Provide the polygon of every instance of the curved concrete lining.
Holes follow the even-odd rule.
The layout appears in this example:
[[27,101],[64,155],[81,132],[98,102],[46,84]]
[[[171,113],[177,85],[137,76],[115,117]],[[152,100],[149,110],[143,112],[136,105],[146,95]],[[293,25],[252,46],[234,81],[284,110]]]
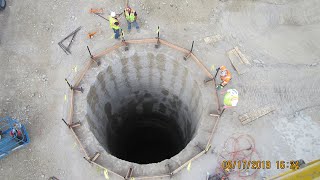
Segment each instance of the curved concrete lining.
[[[155,163],[172,157],[180,152],[190,141],[193,137],[203,109],[201,100],[202,96],[198,85],[186,68],[176,61],[173,61],[162,54],[153,57],[153,54],[148,54],[147,63],[142,63],[139,56],[135,55],[126,59],[122,59],[117,63],[109,66],[98,74],[97,79],[90,89],[87,97],[88,109],[87,115],[90,128],[97,139],[109,153],[121,159],[141,164]],[[179,71],[183,72],[178,78],[177,75]]]
[[101,65],[92,67],[87,72],[79,85],[85,89],[84,93],[76,93],[74,104],[74,122],[79,121],[83,124],[74,130],[90,156],[99,151],[101,155],[95,162],[121,175],[125,175],[130,167],[134,167],[134,176],[148,176],[168,174],[205,149],[215,122],[214,118],[209,116],[209,112],[215,112],[217,107],[213,85],[209,83],[205,85],[203,81],[207,76],[193,60],[184,61],[182,53],[163,46],[155,51],[154,44],[148,45],[137,45],[131,46],[129,51],[123,52],[119,49],[112,52],[101,58]]

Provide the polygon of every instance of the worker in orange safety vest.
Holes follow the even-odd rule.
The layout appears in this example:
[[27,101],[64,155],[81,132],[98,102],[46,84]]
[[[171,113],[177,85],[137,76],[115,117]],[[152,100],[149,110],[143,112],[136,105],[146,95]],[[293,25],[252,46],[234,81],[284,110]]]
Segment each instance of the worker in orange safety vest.
[[222,89],[224,87],[230,82],[231,78],[231,74],[229,70],[224,66],[222,66],[218,68],[217,71],[218,73],[220,69],[221,71],[220,75],[221,83],[215,87],[218,89]]
[[137,22],[137,15],[136,11],[129,7],[126,7],[124,11],[124,15],[127,21],[128,25],[128,31],[130,34],[131,28],[131,24],[133,24],[136,28],[139,33],[140,31],[139,26]]
[[204,83],[206,83],[215,79],[220,70],[221,70],[220,75],[221,83],[215,87],[218,89],[222,89],[224,87],[230,82],[231,78],[231,74],[229,70],[224,66],[220,66],[220,67],[216,69],[216,73],[214,77],[214,78],[206,80],[204,80]]

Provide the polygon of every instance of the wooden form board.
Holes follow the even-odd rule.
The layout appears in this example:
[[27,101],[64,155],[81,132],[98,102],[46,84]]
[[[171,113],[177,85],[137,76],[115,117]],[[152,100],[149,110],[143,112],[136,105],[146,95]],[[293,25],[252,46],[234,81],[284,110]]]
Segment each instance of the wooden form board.
[[250,64],[250,63],[244,54],[240,51],[238,47],[235,47],[235,48],[231,50],[227,53],[232,64],[236,70],[240,75],[245,73],[248,72]]
[[262,108],[256,109],[246,113],[239,116],[239,119],[242,124],[243,125],[247,124],[265,115],[266,115],[275,110],[275,108],[271,107],[264,107]]

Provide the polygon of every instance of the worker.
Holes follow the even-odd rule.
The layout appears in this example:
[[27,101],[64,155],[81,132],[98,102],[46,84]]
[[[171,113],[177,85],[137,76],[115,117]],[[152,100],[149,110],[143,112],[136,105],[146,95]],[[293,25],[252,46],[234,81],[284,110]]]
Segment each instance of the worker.
[[224,97],[224,106],[223,108],[225,109],[231,107],[237,106],[239,96],[238,98],[238,91],[235,89],[228,89],[226,92],[225,96]]
[[211,113],[208,115],[213,116],[220,117],[222,115],[225,110],[226,109],[228,108],[237,106],[238,100],[239,99],[238,95],[238,91],[235,89],[229,89],[226,91],[220,93],[222,94],[227,93],[224,96],[224,103],[223,110],[219,113],[221,114]]
[[137,15],[136,11],[129,7],[127,7],[126,9],[125,7],[124,14],[128,24],[128,33],[130,33],[131,29],[131,24],[133,24],[136,28],[139,33],[140,31],[139,26],[137,22]]
[[23,141],[23,136],[22,132],[19,127],[21,127],[21,125],[19,124],[14,124],[14,127],[12,128],[10,132],[10,137],[11,135],[14,139],[15,137],[15,140],[19,142],[19,144],[23,144],[22,139]]
[[114,32],[114,37],[115,39],[119,39],[120,35],[120,24],[117,18],[117,16],[115,12],[111,12],[109,19],[110,27]]
[[220,75],[221,83],[215,87],[218,89],[221,89],[225,87],[229,82],[231,79],[231,74],[229,70],[225,68],[227,67],[224,66],[222,66],[217,69],[217,73],[218,73],[220,69],[221,71]]

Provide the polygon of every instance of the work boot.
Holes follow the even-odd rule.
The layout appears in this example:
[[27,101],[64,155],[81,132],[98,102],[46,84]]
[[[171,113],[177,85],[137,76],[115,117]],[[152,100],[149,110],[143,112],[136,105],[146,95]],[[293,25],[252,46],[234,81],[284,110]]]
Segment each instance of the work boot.
[[224,87],[220,85],[217,85],[216,88],[218,90],[222,89]]

